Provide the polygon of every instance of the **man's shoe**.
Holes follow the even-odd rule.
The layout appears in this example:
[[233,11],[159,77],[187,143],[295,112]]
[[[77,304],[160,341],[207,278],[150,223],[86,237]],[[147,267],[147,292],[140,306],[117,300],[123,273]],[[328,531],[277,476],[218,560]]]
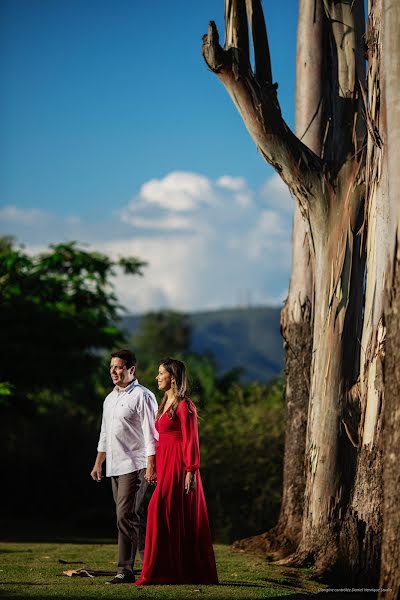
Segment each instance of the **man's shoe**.
[[106,582],[106,584],[119,584],[134,583],[135,581],[135,577],[133,573],[128,572],[124,572],[122,573],[118,573],[114,578],[109,581]]

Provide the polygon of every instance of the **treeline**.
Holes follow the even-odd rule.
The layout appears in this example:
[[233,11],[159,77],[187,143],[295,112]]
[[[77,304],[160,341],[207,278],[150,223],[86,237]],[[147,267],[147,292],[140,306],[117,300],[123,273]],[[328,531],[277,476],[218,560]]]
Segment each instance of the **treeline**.
[[57,519],[60,528],[56,535],[66,528],[84,535],[107,535],[115,529],[110,485],[95,485],[88,476],[95,455],[103,400],[111,387],[108,372],[109,352],[116,347],[128,346],[134,349],[139,359],[138,376],[141,382],[156,392],[155,377],[160,359],[170,355],[181,357],[188,366],[191,378],[192,396],[198,407],[202,457],[202,473],[214,537],[220,541],[229,541],[263,531],[272,526],[276,518],[280,500],[284,425],[283,382],[280,378],[269,384],[240,383],[238,369],[219,376],[212,357],[189,353],[191,331],[187,316],[169,311],[148,314],[143,318],[140,330],[132,340],[116,325],[120,311],[111,284],[113,270],[123,268],[127,274],[138,275],[145,264],[133,258],[113,262],[105,256],[81,249],[74,243],[58,244],[39,256],[29,256],[8,238],[0,242],[0,342],[2,350],[0,397],[0,448],[4,481],[14,482],[2,496],[2,514],[20,521],[21,527],[40,519]]

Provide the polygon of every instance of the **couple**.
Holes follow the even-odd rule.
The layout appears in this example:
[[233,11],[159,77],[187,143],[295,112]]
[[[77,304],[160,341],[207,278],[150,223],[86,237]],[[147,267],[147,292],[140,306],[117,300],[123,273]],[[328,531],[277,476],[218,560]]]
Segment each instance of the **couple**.
[[[118,573],[109,583],[131,583],[135,581],[133,566],[137,548],[143,561],[142,572],[135,585],[201,583],[215,585],[218,581],[204,495],[199,470],[199,447],[196,408],[188,395],[186,367],[181,361],[169,358],[161,362],[156,380],[164,396],[158,408],[153,392],[139,384],[135,377],[136,361],[134,354],[125,348],[111,354],[110,372],[115,388],[105,399],[97,458],[90,476],[96,481],[102,481],[102,464],[106,459],[106,475],[111,477],[113,494],[116,506],[118,534]],[[156,486],[148,507],[147,528],[142,503],[148,482]]]

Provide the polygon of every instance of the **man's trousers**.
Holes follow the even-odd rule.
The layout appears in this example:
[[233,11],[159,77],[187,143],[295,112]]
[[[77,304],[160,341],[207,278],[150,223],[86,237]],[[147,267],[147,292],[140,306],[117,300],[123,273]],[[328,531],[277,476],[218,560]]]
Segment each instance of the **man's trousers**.
[[116,506],[116,511],[118,534],[118,573],[129,572],[133,572],[134,562],[137,550],[138,550],[143,563],[146,526],[146,516],[143,505],[143,500],[148,483],[144,478],[146,468],[130,473],[118,476],[112,476],[112,487],[113,495]]

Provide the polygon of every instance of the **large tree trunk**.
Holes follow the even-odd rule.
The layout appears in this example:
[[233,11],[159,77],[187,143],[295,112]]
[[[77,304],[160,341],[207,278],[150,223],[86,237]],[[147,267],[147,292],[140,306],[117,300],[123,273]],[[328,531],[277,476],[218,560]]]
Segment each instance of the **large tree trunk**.
[[299,210],[295,210],[293,230],[292,272],[288,297],[281,313],[281,329],[284,340],[285,352],[285,380],[286,424],[283,475],[283,487],[280,514],[277,523],[274,528],[262,534],[234,542],[233,548],[238,550],[259,551],[279,557],[284,557],[294,552],[300,541],[302,526],[305,482],[304,471],[304,461],[308,404],[312,341],[312,293],[313,289],[311,260],[309,248],[307,228]]
[[[279,173],[296,199],[303,222],[296,215],[294,231],[305,230],[294,238],[294,269],[287,303],[282,314],[282,326],[287,346],[288,436],[297,437],[299,452],[292,452],[291,440],[287,440],[283,505],[277,533],[297,544],[301,509],[292,484],[300,491],[301,483],[290,469],[290,453],[298,470],[304,420],[299,419],[299,396],[292,391],[308,383],[297,357],[306,355],[304,326],[310,295],[300,281],[307,253],[301,239],[308,239],[315,291],[311,302],[313,318],[313,343],[305,455],[307,476],[300,546],[290,561],[299,563],[313,557],[320,577],[330,576],[361,587],[378,587],[389,589],[382,598],[399,598],[400,592],[400,460],[400,370],[397,365],[400,352],[400,44],[400,0],[369,0],[369,26],[365,41],[368,52],[368,94],[364,92],[363,0],[321,0],[300,3],[299,33],[303,26],[302,44],[298,45],[298,67],[309,92],[302,96],[298,85],[298,106],[305,112],[296,115],[298,138],[288,128],[281,115],[272,76],[266,31],[260,0],[225,0],[226,48],[219,47],[217,30],[212,22],[202,44],[206,62],[224,84],[262,155]],[[314,72],[324,70],[324,77],[307,79],[307,50],[314,59]],[[247,20],[250,25],[254,49],[255,69],[251,68]],[[314,103],[314,118],[302,132],[312,111],[309,102]],[[321,85],[318,107],[314,86]],[[368,262],[367,276],[364,281],[366,253]]]
[[[400,596],[400,464],[399,456],[400,440],[400,365],[399,361],[400,351],[400,257],[399,253],[400,243],[398,238],[395,257],[393,285],[389,302],[385,314],[387,330],[386,353],[384,371],[385,395],[385,417],[384,474],[383,531],[380,582],[380,588],[387,591],[381,593],[380,598],[387,600],[398,600]],[[400,135],[397,142],[400,144]],[[400,232],[400,221],[398,225]]]
[[[285,355],[285,377],[286,425],[282,500],[278,522],[273,529],[263,534],[234,543],[234,547],[249,550],[260,549],[266,552],[274,552],[281,557],[293,553],[301,540],[305,483],[304,462],[312,349],[313,258],[310,251],[309,224],[302,216],[299,208],[295,204],[292,235],[292,267],[288,296],[281,314],[281,330],[284,341]],[[323,65],[320,50],[323,43],[324,25],[322,5],[314,6],[306,0],[300,0],[297,37],[296,104],[296,130],[298,137],[304,141],[313,152],[320,156],[324,136]]]
[[[203,54],[208,65],[215,72],[230,94],[258,148],[268,162],[274,166],[295,196],[301,213],[308,225],[311,252],[315,267],[315,282],[313,343],[306,455],[306,471],[307,477],[302,535],[298,556],[302,560],[313,556],[320,571],[326,573],[334,570],[338,560],[338,542],[341,520],[348,501],[349,485],[353,472],[346,467],[354,451],[342,423],[344,415],[344,400],[356,381],[359,363],[358,357],[363,299],[364,256],[362,241],[359,235],[363,220],[365,141],[365,124],[362,111],[362,96],[359,83],[364,81],[364,61],[362,41],[364,20],[362,0],[352,2],[325,0],[321,16],[324,33],[316,50],[325,74],[321,97],[324,135],[320,154],[316,152],[291,132],[282,118],[273,82],[265,27],[260,0],[225,0],[226,41],[224,50],[219,46],[217,28],[211,22],[208,35],[203,38]],[[254,73],[250,65],[247,17],[251,27],[255,64]],[[322,3],[311,3],[321,8]]]
[[382,0],[370,0],[366,43],[368,54],[368,93],[366,107],[368,122],[368,132],[366,165],[366,194],[365,229],[367,225],[367,274],[366,281],[363,331],[361,342],[360,378],[347,401],[347,411],[344,417],[344,423],[358,448],[355,479],[352,488],[352,497],[343,521],[341,536],[341,567],[343,576],[348,585],[371,588],[378,588],[382,527],[382,509],[383,489],[382,484],[383,454],[382,407],[384,402],[383,373],[384,342],[383,303],[388,253],[390,216],[388,207],[385,158],[386,151],[382,141],[385,136],[385,123],[383,105],[382,30]]
[[[309,11],[321,9],[322,33],[318,47],[308,35],[303,40],[310,51],[319,55],[322,68],[338,72],[326,77],[330,85],[320,88],[320,113],[325,134],[327,122],[332,128],[320,150],[321,154],[338,160],[337,149],[343,146],[343,172],[337,176],[335,199],[328,199],[329,213],[324,220],[311,221],[315,247],[316,273],[314,338],[307,439],[307,481],[302,541],[295,562],[300,562],[309,557],[314,558],[319,571],[325,574],[334,569],[337,561],[337,538],[344,508],[347,501],[347,487],[343,482],[351,480],[354,451],[341,424],[345,408],[343,401],[356,376],[358,350],[356,340],[360,333],[362,301],[362,281],[364,266],[362,243],[356,235],[361,225],[362,195],[362,180],[355,183],[357,169],[362,170],[362,157],[359,165],[348,156],[348,150],[353,144],[343,138],[340,127],[350,127],[352,118],[354,127],[361,126],[357,118],[356,105],[346,107],[352,94],[358,89],[355,80],[356,64],[349,59],[353,49],[359,55],[358,41],[361,31],[356,29],[360,14],[353,14],[344,6],[337,7],[325,2],[325,12],[321,3],[309,3]],[[352,35],[347,30],[347,49],[342,28],[353,25]],[[329,43],[331,54],[330,61],[326,57]],[[353,368],[349,368],[348,356],[352,357]],[[331,24],[336,21],[341,24],[336,30]],[[357,76],[363,80],[362,68]],[[302,56],[298,55],[297,60],[301,62]]]
[[[310,231],[308,221],[302,217],[299,207],[295,204],[292,240],[292,269],[288,297],[281,315],[281,327],[285,345],[285,362],[287,418],[287,427],[285,439],[285,448],[282,504],[279,518],[276,528],[276,540],[281,542],[280,554],[284,556],[295,551],[301,539],[303,516],[305,482],[304,459],[306,447],[306,436],[312,350],[312,341],[314,285],[314,270],[313,257],[310,247]],[[325,131],[325,102],[323,86],[323,76],[324,62],[321,50],[324,43],[325,23],[322,5],[311,3],[307,0],[300,0],[297,33],[296,88],[296,134],[316,155],[321,156]]]
[[307,420],[312,344],[312,325],[313,271],[310,253],[308,227],[296,206],[294,217],[292,239],[293,243],[292,258],[292,270],[288,296],[281,314],[281,331],[283,336],[285,352],[285,381],[286,423],[282,497],[280,513],[277,525],[270,533],[274,542],[272,548],[281,557],[293,553],[299,544],[302,527],[305,482],[304,469],[304,460]]
[[400,0],[389,0],[385,2],[384,17],[385,97],[387,128],[386,144],[387,148],[388,196],[391,215],[390,256],[389,260],[385,309],[385,323],[387,331],[386,353],[384,367],[385,398],[384,417],[385,438],[384,443],[384,491],[382,557],[380,587],[391,591],[382,593],[380,597],[389,600],[396,600],[400,598],[400,462],[399,458],[400,448],[400,369],[399,365],[400,349],[400,35]]

